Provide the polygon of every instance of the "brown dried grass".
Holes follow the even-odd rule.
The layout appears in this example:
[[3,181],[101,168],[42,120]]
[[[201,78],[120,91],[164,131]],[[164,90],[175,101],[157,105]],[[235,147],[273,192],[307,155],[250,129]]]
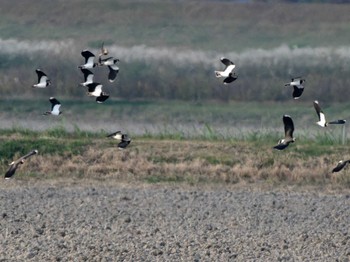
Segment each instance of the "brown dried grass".
[[111,179],[122,182],[140,182],[157,183],[161,182],[174,183],[184,183],[192,185],[200,183],[246,184],[257,183],[264,183],[272,185],[318,185],[322,186],[328,184],[335,185],[345,188],[350,188],[350,172],[346,169],[341,172],[333,174],[330,172],[341,156],[337,153],[330,155],[326,153],[316,156],[306,156],[292,148],[280,152],[274,151],[271,147],[257,148],[250,142],[200,141],[186,141],[143,139],[134,140],[126,150],[119,150],[114,143],[110,141],[96,139],[94,143],[86,148],[81,155],[73,155],[69,153],[61,155],[38,155],[29,159],[18,171],[16,175],[17,179],[39,178],[56,179],[62,178],[93,179],[107,181]]

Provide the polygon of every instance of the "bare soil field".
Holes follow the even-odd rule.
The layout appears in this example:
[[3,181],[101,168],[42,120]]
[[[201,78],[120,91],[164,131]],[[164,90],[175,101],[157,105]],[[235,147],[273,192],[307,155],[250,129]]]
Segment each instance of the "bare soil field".
[[242,184],[233,186],[215,185],[192,186],[173,184],[152,185],[141,183],[119,183],[114,179],[103,181],[88,179],[54,179],[40,180],[32,178],[26,180],[16,179],[0,182],[1,215],[0,220],[0,261],[350,261],[350,234],[348,225],[350,214],[350,192],[325,190],[321,193],[318,189],[286,187],[276,189]]

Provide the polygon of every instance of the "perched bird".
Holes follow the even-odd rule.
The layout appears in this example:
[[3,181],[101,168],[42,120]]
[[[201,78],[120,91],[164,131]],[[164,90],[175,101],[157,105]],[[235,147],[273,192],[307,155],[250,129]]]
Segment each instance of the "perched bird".
[[344,160],[346,161],[341,160],[341,162],[340,160],[335,168],[333,168],[332,173],[341,171],[349,162],[350,164],[350,160]]
[[285,86],[289,86],[293,87],[293,91],[292,95],[294,99],[299,99],[302,94],[304,90],[304,88],[303,84],[305,81],[305,79],[300,78],[302,77],[298,77],[296,78],[292,78],[290,83],[286,83]]
[[294,124],[292,118],[288,115],[284,115],[283,118],[284,128],[285,132],[285,136],[284,138],[279,140],[278,144],[274,147],[275,149],[282,150],[286,148],[291,142],[295,142],[295,138],[293,138],[294,126]]
[[329,122],[326,121],[326,119],[325,115],[322,110],[320,106],[319,107],[319,103],[316,99],[313,104],[319,119],[319,121],[315,123],[322,127],[326,127],[330,124],[345,124],[346,122],[346,120],[342,119]]
[[131,140],[131,138],[129,138],[127,134],[123,134],[121,131],[117,131],[108,135],[107,136],[107,137],[115,139],[119,141],[118,146],[119,149],[124,149],[130,144]]
[[79,85],[86,86],[89,84],[93,83],[94,74],[89,70],[84,68],[81,68],[81,71],[84,75],[84,81],[83,83],[79,83],[81,84]]
[[88,96],[92,96],[96,97],[96,102],[98,103],[102,103],[109,98],[109,94],[106,94],[108,93],[102,91],[102,89],[103,85],[99,83],[90,83],[92,84],[87,84],[88,90],[87,94]]
[[17,160],[10,163],[10,167],[6,173],[5,174],[5,179],[9,179],[15,174],[16,170],[17,169],[19,165],[23,164],[25,159],[29,158],[29,157],[38,153],[38,151],[36,150],[34,150],[29,153],[23,156]]
[[35,88],[44,88],[50,85],[51,85],[51,81],[48,78],[46,74],[42,71],[40,70],[42,69],[36,69],[36,71],[38,78],[38,83],[33,85],[32,87]]
[[221,77],[225,77],[225,79],[223,81],[224,84],[230,83],[236,80],[237,78],[237,76],[233,71],[235,67],[235,65],[233,62],[226,58],[223,57],[219,60],[226,66],[224,70],[225,71],[215,71],[215,74],[217,78]]
[[48,111],[43,114],[44,115],[53,115],[57,116],[61,114],[62,112],[60,110],[61,105],[59,101],[55,98],[54,97],[50,97],[49,101],[51,102],[51,111]]
[[87,50],[83,50],[81,53],[81,54],[85,59],[85,64],[79,66],[78,68],[83,69],[89,69],[94,68],[97,64],[94,62],[95,56],[93,53]]

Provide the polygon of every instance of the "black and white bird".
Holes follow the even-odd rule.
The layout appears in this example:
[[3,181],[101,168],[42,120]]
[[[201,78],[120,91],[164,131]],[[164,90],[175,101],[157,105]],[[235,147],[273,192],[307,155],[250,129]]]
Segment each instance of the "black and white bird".
[[293,136],[294,128],[294,124],[292,118],[288,115],[284,115],[283,118],[284,128],[285,132],[285,136],[284,138],[279,140],[278,144],[275,146],[274,147],[275,149],[282,150],[286,148],[291,143],[295,142],[295,138]]
[[96,97],[96,102],[98,103],[102,103],[106,101],[109,97],[110,96],[109,94],[105,92],[101,92],[100,96]]
[[224,57],[223,57],[219,60],[226,66],[224,70],[225,71],[215,71],[215,74],[217,78],[224,77],[223,83],[226,84],[230,83],[236,80],[237,79],[237,75],[233,71],[235,68],[236,67],[234,63],[228,59]]
[[109,98],[109,94],[106,94],[108,93],[102,91],[102,89],[103,85],[99,83],[91,83],[86,85],[88,88],[87,94],[88,96],[92,96],[96,97],[96,102],[98,103],[102,103]]
[[114,82],[116,78],[119,71],[119,67],[117,66],[117,62],[119,62],[119,59],[113,57],[109,57],[104,59],[103,60],[100,56],[99,61],[99,66],[107,66],[109,70],[108,79],[110,82]]
[[108,135],[107,136],[107,137],[115,139],[119,141],[118,146],[119,149],[124,149],[130,144],[131,140],[131,138],[126,134],[125,134],[120,131],[117,131]]
[[89,70],[84,68],[81,68],[81,72],[83,73],[84,77],[84,82],[80,83],[80,85],[84,86],[88,86],[86,85],[93,83],[94,74]]
[[32,85],[33,88],[45,88],[50,85],[51,85],[51,83],[50,79],[48,79],[47,75],[42,71],[40,70],[42,69],[36,69],[36,73],[38,77],[38,83]]
[[109,82],[114,82],[116,78],[119,71],[119,67],[116,65],[110,65],[112,66],[108,66],[109,71],[108,78]]
[[52,97],[51,96],[49,100],[51,104],[51,111],[48,111],[43,114],[44,115],[53,115],[57,116],[61,114],[62,112],[60,110],[61,104],[56,98]]
[[289,86],[293,87],[293,91],[292,95],[294,99],[299,99],[302,94],[304,90],[304,86],[303,83],[305,83],[305,79],[304,79],[300,77],[296,77],[298,78],[293,78],[292,77],[291,82],[285,84],[285,86]]
[[350,164],[350,160],[341,160],[341,162],[340,160],[335,168],[333,168],[332,173],[341,171],[349,162]]
[[316,99],[313,104],[314,104],[314,107],[318,116],[319,121],[315,123],[318,125],[322,127],[326,127],[330,124],[345,124],[347,120],[341,119],[329,122],[327,122],[325,115],[322,110],[320,106],[318,101]]
[[81,53],[81,54],[85,59],[85,64],[79,66],[78,68],[83,69],[91,69],[95,67],[98,64],[94,62],[95,56],[93,53],[88,50],[83,50]]
[[38,153],[38,150],[34,150],[32,151],[18,159],[19,160],[14,161],[8,165],[11,165],[5,174],[5,179],[10,179],[15,173],[18,167],[25,162],[25,159],[29,158],[29,157]]

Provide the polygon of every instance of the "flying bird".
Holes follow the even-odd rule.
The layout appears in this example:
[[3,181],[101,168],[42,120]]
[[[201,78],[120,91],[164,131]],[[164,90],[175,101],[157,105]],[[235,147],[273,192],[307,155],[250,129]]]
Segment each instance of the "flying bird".
[[78,68],[83,69],[89,69],[94,68],[97,64],[94,62],[95,56],[93,53],[85,49],[85,50],[82,51],[81,54],[85,59],[85,64],[79,66]]
[[335,168],[333,168],[332,173],[341,171],[349,162],[350,164],[350,160],[344,160],[346,161],[341,160],[341,162],[340,160]]
[[282,150],[286,148],[291,143],[295,142],[295,138],[293,136],[294,128],[294,124],[292,118],[288,115],[284,115],[283,118],[284,128],[285,132],[285,136],[284,138],[279,140],[278,144],[275,146],[274,147],[275,149]]
[[51,103],[51,111],[48,111],[43,114],[44,115],[53,115],[57,116],[61,114],[62,112],[60,110],[61,104],[56,98],[52,97],[51,96],[49,100]]
[[113,57],[109,57],[104,59],[103,60],[100,56],[99,61],[99,66],[108,66],[115,65],[118,61],[119,63],[119,59]]
[[233,62],[228,59],[224,57],[223,57],[219,60],[226,66],[224,70],[225,71],[215,71],[215,74],[217,78],[224,77],[223,83],[226,84],[230,83],[234,81],[238,78],[236,74],[232,71],[235,69],[235,65]]
[[42,71],[40,70],[42,69],[36,69],[36,73],[38,77],[38,82],[37,84],[33,84],[32,87],[35,88],[44,88],[50,85],[51,85],[51,83],[50,79],[48,79],[47,75]]
[[325,115],[322,110],[320,106],[319,107],[319,103],[316,99],[313,104],[319,119],[319,121],[315,123],[322,127],[326,127],[330,124],[345,124],[347,120],[341,119],[329,122],[327,122]]
[[121,142],[118,143],[118,148],[120,149],[124,149],[130,144],[131,140],[128,135],[121,132],[121,131],[117,131],[108,135],[107,136],[108,138],[112,138],[117,140]]
[[92,84],[87,84],[88,90],[87,94],[88,96],[92,96],[96,97],[96,102],[98,103],[102,103],[109,98],[109,94],[106,94],[108,93],[102,91],[102,89],[103,85],[99,83],[90,83]]
[[34,150],[32,151],[18,159],[19,160],[13,161],[14,162],[10,163],[10,167],[6,173],[5,174],[5,179],[10,179],[15,173],[18,167],[25,162],[25,159],[29,158],[29,157],[38,153],[38,151],[36,150]]
[[88,86],[86,85],[93,83],[94,74],[89,70],[84,68],[81,68],[81,72],[83,73],[84,77],[84,82],[82,83],[79,84],[83,86]]
[[292,95],[294,99],[299,99],[302,94],[304,90],[304,86],[303,84],[305,81],[306,80],[300,77],[296,77],[298,78],[293,78],[292,77],[291,82],[285,84],[285,86],[289,86],[293,87],[293,91]]
[[291,82],[285,84],[285,86],[296,86],[301,85],[307,81],[301,77],[294,77],[296,78],[291,78]]

